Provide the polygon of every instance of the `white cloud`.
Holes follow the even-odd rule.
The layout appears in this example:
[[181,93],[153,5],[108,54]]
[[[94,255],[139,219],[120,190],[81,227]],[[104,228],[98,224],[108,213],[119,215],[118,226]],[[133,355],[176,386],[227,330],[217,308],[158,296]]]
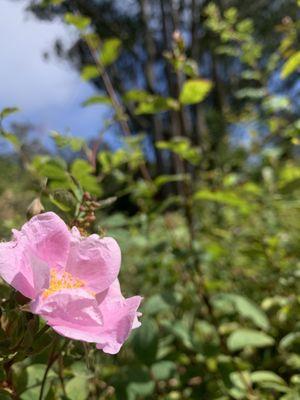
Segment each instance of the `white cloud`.
[[103,113],[99,107],[94,107],[90,109],[82,109],[79,104],[96,90],[89,84],[82,82],[77,72],[73,70],[67,62],[54,57],[47,61],[43,57],[43,53],[52,49],[55,39],[61,38],[65,44],[71,44],[76,38],[72,29],[66,26],[59,20],[49,22],[39,20],[25,10],[27,2],[22,1],[0,0],[1,5],[0,18],[0,46],[1,52],[0,75],[0,108],[7,106],[18,106],[22,111],[16,119],[37,124],[44,133],[51,129],[62,130],[69,129],[76,134],[91,136],[95,135],[101,126],[101,121]]
[[61,22],[50,22],[39,21],[29,14],[24,12],[25,3],[2,0],[0,18],[0,37],[1,59],[0,70],[1,102],[8,104],[16,104],[26,111],[32,111],[50,104],[62,104],[69,99],[76,83],[80,84],[77,74],[71,70],[67,63],[57,61],[56,63],[44,60],[42,54],[51,48],[55,39],[62,37],[64,41],[71,42],[70,35]]

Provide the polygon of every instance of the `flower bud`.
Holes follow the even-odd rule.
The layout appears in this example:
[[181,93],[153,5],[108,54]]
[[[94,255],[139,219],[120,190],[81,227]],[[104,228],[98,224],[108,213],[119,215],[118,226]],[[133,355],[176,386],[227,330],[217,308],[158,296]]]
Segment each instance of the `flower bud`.
[[35,198],[31,203],[27,209],[27,218],[28,220],[34,216],[43,213],[45,210],[43,205],[41,202],[40,198]]

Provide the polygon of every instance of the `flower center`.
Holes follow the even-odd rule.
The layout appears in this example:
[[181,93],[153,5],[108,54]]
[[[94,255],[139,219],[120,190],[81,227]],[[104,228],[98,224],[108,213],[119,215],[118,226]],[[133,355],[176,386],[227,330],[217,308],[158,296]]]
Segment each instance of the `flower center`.
[[49,295],[53,294],[58,291],[64,289],[70,289],[79,288],[84,286],[84,282],[81,280],[72,276],[70,273],[63,271],[65,272],[57,272],[56,270],[52,269],[50,271],[50,281],[49,288],[45,290],[44,289],[43,296],[45,298],[49,296]]

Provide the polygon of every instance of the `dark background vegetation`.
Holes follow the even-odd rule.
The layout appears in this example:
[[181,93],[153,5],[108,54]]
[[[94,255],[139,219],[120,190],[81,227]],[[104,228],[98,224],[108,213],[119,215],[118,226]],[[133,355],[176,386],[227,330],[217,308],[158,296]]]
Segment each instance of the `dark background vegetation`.
[[108,129],[119,135],[121,144],[117,151],[111,151],[101,132],[91,143],[77,137],[51,133],[57,149],[51,153],[29,135],[30,127],[12,124],[14,108],[3,109],[1,116],[1,135],[15,150],[0,157],[0,238],[8,240],[11,229],[25,222],[27,207],[33,199],[40,199],[46,209],[56,211],[70,224],[79,223],[85,217],[78,212],[84,192],[89,192],[98,202],[95,221],[87,227],[88,231],[111,235],[119,241],[123,253],[122,286],[126,296],[138,293],[144,296],[142,327],[132,334],[119,355],[111,357],[73,341],[59,354],[42,383],[55,335],[49,331],[36,341],[37,321],[18,310],[14,293],[2,284],[3,298],[0,343],[4,364],[17,353],[10,370],[0,370],[3,381],[0,398],[39,399],[42,385],[46,399],[115,399],[119,400],[158,399],[166,400],[201,399],[300,400],[299,241],[300,234],[299,167],[300,97],[299,4],[296,0],[226,1],[174,0],[72,1],[48,0],[28,2],[29,10],[41,19],[62,18],[79,31],[78,41],[69,49],[60,41],[54,42],[54,56],[67,59],[83,78],[92,82],[100,93],[85,102],[84,106],[107,105],[111,106],[111,116],[105,122]]

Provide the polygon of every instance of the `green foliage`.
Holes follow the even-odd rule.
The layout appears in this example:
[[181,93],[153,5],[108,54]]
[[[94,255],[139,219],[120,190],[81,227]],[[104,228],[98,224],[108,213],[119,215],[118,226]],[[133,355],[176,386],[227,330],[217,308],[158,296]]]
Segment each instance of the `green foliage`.
[[181,91],[179,99],[181,103],[181,104],[186,105],[195,104],[200,102],[204,100],[211,90],[212,88],[212,82],[202,79],[192,79],[194,80],[189,80],[185,82]]
[[228,347],[231,351],[236,351],[245,349],[247,347],[254,347],[256,348],[270,346],[274,344],[274,339],[268,335],[262,332],[254,330],[246,329],[237,329],[229,336],[227,341]]
[[284,79],[286,78],[294,72],[300,67],[300,51],[298,51],[288,58],[288,59],[284,64],[282,68],[281,75],[282,79]]
[[119,55],[121,47],[122,44],[120,39],[116,38],[109,38],[111,39],[106,39],[103,43],[101,47],[100,60],[102,65],[105,67],[109,66],[114,63],[117,59]]
[[74,26],[79,30],[83,30],[87,28],[91,22],[89,18],[80,15],[76,15],[71,13],[66,13],[64,17],[64,18],[66,22],[67,23]]
[[83,106],[88,106],[98,104],[105,104],[110,105],[111,103],[111,99],[110,101],[109,97],[102,95],[94,95],[96,96],[92,96],[83,102]]
[[88,80],[98,78],[100,75],[99,71],[97,67],[98,66],[92,65],[87,65],[82,69],[81,74],[82,79],[88,81]]
[[[58,212],[70,226],[75,224],[88,234],[97,233],[115,237],[120,244],[123,256],[120,278],[125,297],[138,293],[143,296],[141,327],[133,332],[118,355],[109,357],[90,345],[61,338],[26,310],[26,301],[1,281],[0,330],[0,399],[39,400],[44,380],[43,399],[52,400],[94,399],[105,400],[195,400],[202,399],[225,400],[295,400],[300,398],[299,251],[300,188],[299,143],[300,123],[289,90],[273,92],[270,85],[274,70],[292,82],[299,65],[297,46],[297,23],[287,20],[279,26],[281,44],[271,55],[257,39],[255,21],[241,17],[238,9],[224,4],[222,12],[212,1],[201,13],[203,46],[217,64],[214,73],[218,75],[221,59],[236,75],[214,77],[205,73],[211,80],[199,78],[199,68],[179,31],[174,33],[172,46],[165,54],[166,69],[172,68],[171,78],[178,77],[176,91],[156,93],[152,78],[148,76],[147,89],[132,89],[111,95],[111,88],[86,100],[82,106],[105,104],[114,108],[114,114],[103,130],[117,123],[129,135],[122,137],[120,147],[112,151],[102,137],[91,144],[76,136],[50,133],[59,152],[36,154],[20,134],[7,124],[7,117],[12,118],[17,109],[8,107],[1,112],[1,137],[14,144],[16,155],[0,157],[0,239],[9,239],[11,228],[18,228],[25,220],[27,206],[36,198],[46,210]],[[89,28],[81,38],[87,40],[97,57],[82,68],[82,79],[98,81],[104,73],[113,73],[121,50],[125,53],[129,42],[110,37],[98,38],[88,18],[66,13],[65,20],[80,30]],[[237,127],[247,138],[239,141],[229,132]],[[218,92],[227,89],[228,80],[235,81],[221,99]],[[151,133],[163,123],[164,129],[156,136]],[[127,129],[142,130],[143,134],[130,135]],[[57,357],[42,380],[53,354]],[[148,155],[151,138],[154,161]],[[59,2],[53,0],[51,6],[60,7]],[[124,105],[116,107],[115,102],[123,100]]]

